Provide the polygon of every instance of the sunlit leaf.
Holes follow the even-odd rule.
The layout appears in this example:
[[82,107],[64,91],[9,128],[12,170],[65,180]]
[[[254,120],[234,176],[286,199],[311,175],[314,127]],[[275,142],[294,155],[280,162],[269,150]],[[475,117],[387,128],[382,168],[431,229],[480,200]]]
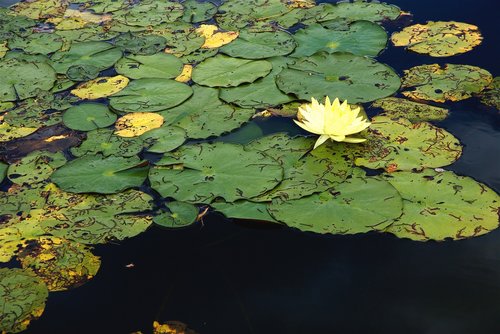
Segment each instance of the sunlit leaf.
[[491,83],[493,78],[489,72],[478,67],[467,65],[447,64],[443,67],[437,64],[417,66],[405,71],[405,75],[403,79],[402,87],[406,89],[403,93],[405,96],[416,99],[429,100],[438,102],[453,101],[458,101],[469,98],[473,95],[480,92]]
[[394,186],[404,199],[404,208],[402,217],[385,230],[402,238],[408,238],[419,241],[453,239],[457,240],[482,235],[499,227],[500,196],[483,184],[479,183],[468,177],[459,176],[450,171],[438,172],[428,169],[420,173],[408,172],[396,172],[385,176],[386,180]]
[[0,142],[7,142],[17,138],[21,138],[27,136],[35,131],[39,128],[35,127],[15,127],[11,126],[7,123],[1,120],[1,116],[0,119]]
[[17,256],[23,268],[33,270],[34,273],[44,281],[50,291],[60,291],[78,287],[94,277],[100,266],[100,262],[99,257],[93,255],[88,247],[78,243],[55,237],[42,237],[27,242],[21,249]]
[[45,306],[45,302],[48,296],[48,290],[44,283],[30,271],[15,268],[11,269],[7,268],[0,268],[0,331],[7,333],[17,333],[26,329],[32,320],[38,319],[43,313]]
[[128,85],[129,81],[127,77],[120,75],[112,77],[100,77],[90,81],[81,84],[71,91],[71,93],[77,96],[81,99],[96,99],[113,95],[123,90]]
[[160,114],[152,113],[130,113],[123,116],[118,119],[115,125],[116,130],[115,133],[117,136],[124,137],[136,137],[141,135],[151,130],[159,128],[164,122],[164,118]]
[[187,65],[183,65],[182,72],[174,79],[179,82],[186,83],[190,81],[192,76],[192,74],[193,66],[189,64],[185,64]]
[[235,31],[219,31],[218,27],[214,25],[209,25],[203,24],[195,31],[205,38],[205,41],[202,47],[207,49],[218,48],[222,46],[230,43],[234,40],[239,36],[239,32]]
[[404,46],[409,50],[423,54],[427,54],[434,57],[446,57],[470,51],[476,46],[480,44],[483,38],[477,26],[471,25],[466,23],[451,21],[431,21],[426,24],[417,24],[404,28],[401,32],[397,32],[392,35],[391,39],[395,46]]

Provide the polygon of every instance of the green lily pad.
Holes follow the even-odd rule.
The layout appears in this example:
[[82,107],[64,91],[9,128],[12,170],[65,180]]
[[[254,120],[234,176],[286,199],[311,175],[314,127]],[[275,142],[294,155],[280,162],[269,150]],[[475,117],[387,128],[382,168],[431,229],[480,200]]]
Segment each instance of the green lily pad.
[[19,15],[12,15],[12,13],[9,9],[5,8],[0,8],[0,39],[7,39],[12,36],[17,35],[19,36],[31,34],[31,28],[36,25],[36,21],[27,17]]
[[411,101],[405,99],[392,97],[381,99],[373,102],[372,107],[380,108],[384,111],[381,115],[393,118],[398,118],[403,117],[415,123],[425,121],[442,121],[447,117],[449,112],[448,109]]
[[87,133],[87,138],[80,146],[71,148],[71,152],[74,156],[79,157],[86,155],[92,155],[101,154],[105,157],[112,155],[122,157],[131,157],[141,153],[143,146],[143,141],[136,138],[127,138],[115,135],[114,134],[114,130],[108,129],[97,129]]
[[262,221],[266,221],[278,223],[268,212],[267,209],[268,203],[259,203],[243,200],[230,203],[222,202],[217,202],[211,203],[212,207],[223,214],[228,218],[242,219]]
[[403,91],[403,95],[415,99],[429,100],[438,102],[453,101],[458,101],[469,98],[474,94],[480,93],[484,89],[491,83],[493,79],[491,74],[487,71],[478,67],[469,65],[446,64],[443,68],[438,64],[432,64],[417,66],[405,71],[402,86],[407,91]]
[[48,291],[43,281],[34,275],[31,271],[14,268],[0,268],[0,330],[5,332],[13,333],[17,333],[27,329],[31,321],[39,318],[43,313],[45,306],[45,302],[48,296]]
[[63,43],[63,39],[59,36],[55,34],[45,33],[34,33],[27,37],[23,37],[17,36],[9,40],[8,44],[10,49],[20,49],[29,54],[42,54],[46,55],[53,52],[58,51],[62,47]]
[[296,99],[294,97],[283,93],[276,85],[276,77],[290,62],[290,60],[284,57],[275,57],[267,59],[272,65],[273,69],[266,77],[259,79],[252,83],[248,84],[244,84],[237,87],[221,88],[220,91],[219,97],[226,102],[235,104],[241,107],[246,108],[252,107],[257,108],[266,108],[270,106],[275,106],[288,103]]
[[185,84],[170,79],[150,78],[145,79],[139,79],[131,81],[126,88],[110,97],[110,106],[114,109],[123,112],[153,112],[168,109],[176,106],[180,104],[190,97],[193,93],[192,88]]
[[124,0],[93,0],[89,1],[81,0],[76,1],[72,1],[72,2],[84,4],[85,8],[90,9],[96,13],[102,14],[103,13],[109,13],[114,12],[125,7],[129,3]]
[[193,224],[196,220],[199,212],[198,208],[194,205],[189,203],[175,201],[167,203],[167,207],[169,210],[169,212],[162,212],[153,219],[156,224],[164,227],[173,228],[185,227]]
[[118,61],[115,66],[115,70],[120,74],[132,79],[153,78],[157,78],[172,79],[177,77],[182,72],[183,64],[181,60],[174,56],[168,54],[160,53],[151,56],[131,55],[123,58]]
[[483,91],[479,94],[480,99],[483,104],[496,108],[498,110],[500,110],[500,77],[495,77],[492,83]]
[[137,55],[152,55],[162,51],[166,48],[167,41],[164,37],[156,35],[139,35],[129,32],[119,36],[114,39],[114,44],[121,49],[126,52]]
[[8,164],[1,162],[0,163],[0,184],[3,181],[7,174],[7,170],[9,166]]
[[[47,91],[53,87],[56,77],[54,70],[51,66],[44,62],[38,63],[33,63],[11,59],[0,61],[0,100],[1,102],[21,100],[31,97],[36,96],[40,90]],[[17,75],[12,75],[14,73]]]
[[332,188],[328,191],[294,200],[283,201],[275,200],[267,209],[273,217],[291,227],[297,228],[303,231],[309,231],[317,233],[347,234],[364,233],[372,231],[382,231],[401,215],[403,210],[403,201],[397,190],[386,181],[373,177],[361,177],[357,176],[350,179]]
[[403,12],[396,6],[377,1],[370,1],[356,0],[352,2],[340,2],[336,4],[332,4],[324,3],[307,10],[307,16],[311,21],[322,22],[342,19],[352,22],[362,20],[377,22],[389,20],[396,20]]
[[400,80],[398,76],[391,68],[372,59],[355,55],[338,53],[330,54],[322,52],[309,57],[300,58],[293,64],[291,64],[278,75],[276,81],[278,87],[287,94],[294,94],[300,99],[309,101],[313,97],[321,101],[324,96],[334,96],[352,103],[368,102],[394,94],[400,88]]
[[182,17],[183,15],[183,6],[178,2],[163,0],[151,0],[138,3],[133,6],[123,9],[118,10],[113,13],[113,19],[129,26],[137,26],[141,27],[154,26],[167,22],[173,22]]
[[282,179],[283,169],[277,161],[255,150],[246,150],[240,145],[222,143],[218,143],[183,146],[174,152],[166,154],[150,172],[149,179],[153,189],[160,193],[163,197],[172,197],[179,201],[194,203],[209,203],[220,196],[229,202],[241,199],[251,198],[262,194],[274,188]]
[[406,172],[391,173],[385,176],[386,180],[392,184],[400,193],[404,201],[404,208],[403,215],[394,223],[385,230],[401,238],[408,238],[419,241],[436,240],[440,241],[449,238],[456,240],[478,236],[490,232],[499,227],[500,196],[483,184],[477,182],[471,178],[457,175],[450,171],[439,172],[427,169],[420,173]]
[[66,159],[61,152],[54,153],[43,151],[34,151],[19,161],[10,165],[7,174],[8,178],[14,183],[21,185],[25,184],[32,185],[46,181],[56,168],[63,166],[66,162]]
[[14,59],[19,61],[23,61],[31,63],[50,63],[50,59],[48,56],[41,54],[28,54],[22,51],[18,51],[14,50],[6,53],[3,59],[5,60],[10,59]]
[[145,231],[153,223],[152,216],[141,213],[152,208],[152,197],[137,190],[128,190],[114,195],[76,194],[70,194],[62,192],[52,192],[47,199],[48,205],[47,210],[40,219],[39,223],[46,232],[52,235],[85,244],[101,244],[133,237]]
[[217,48],[214,48],[210,49],[200,49],[196,50],[189,54],[181,56],[180,58],[184,63],[188,64],[192,64],[201,62],[205,60],[206,59],[213,57],[217,54],[219,50]]
[[[7,192],[0,192],[0,204],[2,209],[0,213],[2,221],[8,221],[13,218],[18,217],[24,221],[28,216],[32,210],[43,208],[45,201],[45,197],[43,193],[43,188],[41,189],[37,187],[30,188],[24,187],[13,187]],[[26,226],[30,231],[34,228]],[[4,224],[0,228],[6,227]]]
[[413,124],[405,118],[394,119],[384,116],[377,116],[372,119],[372,124],[368,130],[366,142],[359,144],[347,146],[349,151],[354,152],[356,165],[374,169],[383,168],[390,171],[420,169],[424,167],[440,167],[448,165],[454,162],[461,156],[462,148],[458,139],[445,130],[426,122]]
[[105,41],[110,40],[116,37],[121,33],[107,29],[103,25],[93,24],[89,24],[84,27],[79,29],[71,30],[58,30],[54,32],[56,34],[60,36],[65,40],[65,44],[68,48],[74,43],[80,42],[101,41]]
[[68,51],[60,51],[52,55],[51,60],[51,64],[57,73],[65,74],[73,66],[78,66],[81,68],[87,68],[88,72],[92,73],[110,68],[122,57],[122,52],[121,50],[106,42],[93,41],[89,42],[73,43]]
[[306,28],[300,29],[294,36],[298,45],[291,57],[301,57],[310,56],[319,51],[324,51],[328,53],[341,52],[348,52],[356,55],[365,56],[376,56],[385,48],[387,41],[387,34],[383,28],[377,24],[367,21],[357,21],[334,30],[325,28],[318,24],[311,25]]
[[219,49],[221,52],[232,57],[250,59],[262,59],[277,56],[282,56],[290,54],[294,50],[296,45],[293,36],[286,32],[281,31],[271,32],[265,32],[255,33],[242,30],[237,39]]
[[83,156],[71,161],[54,172],[51,177],[52,181],[58,185],[62,190],[70,192],[79,193],[89,192],[107,194],[115,193],[133,187],[137,187],[141,185],[147,177],[148,167],[143,167],[143,163],[139,158],[135,157],[126,158],[122,157],[110,156],[105,158],[96,154],[95,156]]
[[85,131],[89,131],[110,126],[117,120],[117,116],[109,110],[106,105],[95,103],[83,103],[67,109],[63,116],[63,121],[64,125],[73,130]]
[[165,124],[177,126],[186,130],[188,138],[201,139],[213,136],[218,136],[224,133],[240,127],[241,125],[249,120],[255,112],[254,109],[249,109],[235,108],[228,104],[224,104],[218,97],[218,89],[210,88],[195,85],[192,87],[194,93],[192,97],[181,105],[160,113],[164,118]]
[[255,61],[230,57],[222,55],[216,55],[215,57],[207,59],[198,65],[193,69],[192,80],[200,85],[212,87],[232,87],[237,86],[243,83],[253,82],[259,78],[266,76],[272,69],[272,65],[269,61],[261,60]]
[[44,281],[50,291],[60,291],[75,288],[82,285],[96,275],[100,265],[99,257],[93,255],[88,247],[78,243],[54,237],[41,237],[37,239],[30,241],[22,247],[18,255],[18,259],[24,268],[33,270],[34,273]]
[[186,131],[180,127],[172,126],[162,126],[162,127],[151,130],[141,135],[140,138],[143,140],[148,152],[155,153],[164,153],[169,152],[179,147],[185,142],[186,138]]
[[217,13],[217,6],[210,2],[200,2],[196,0],[187,0],[182,3],[184,10],[184,14],[182,18],[183,21],[193,23],[197,23],[209,20]]
[[190,24],[181,22],[176,22],[174,23],[168,23],[153,27],[149,30],[142,33],[144,35],[158,35],[167,39],[167,47],[165,52],[179,56],[184,56],[192,53],[200,49],[206,39],[196,32],[196,27]]
[[25,16],[34,19],[43,19],[53,17],[58,17],[63,15],[66,10],[68,6],[68,2],[59,0],[37,0],[33,1],[24,1],[18,2],[10,7],[11,10],[19,15]]

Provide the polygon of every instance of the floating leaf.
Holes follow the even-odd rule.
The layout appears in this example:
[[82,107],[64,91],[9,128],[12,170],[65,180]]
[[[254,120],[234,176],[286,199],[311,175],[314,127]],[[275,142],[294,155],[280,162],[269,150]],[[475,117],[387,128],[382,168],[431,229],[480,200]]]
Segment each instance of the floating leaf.
[[76,241],[85,244],[101,244],[116,240],[123,240],[137,235],[145,231],[153,222],[151,216],[139,213],[151,209],[152,198],[147,194],[134,190],[127,191],[112,195],[78,194],[70,194],[54,190],[48,198],[49,209],[41,218],[39,222],[46,232],[58,237]]
[[241,85],[237,87],[225,88],[220,88],[220,98],[226,102],[236,104],[242,107],[246,107],[265,108],[271,106],[275,106],[293,101],[295,98],[280,91],[276,85],[275,78],[290,62],[290,60],[284,57],[275,57],[267,59],[272,65],[272,71],[266,77],[259,79],[252,83]]
[[385,48],[387,41],[387,35],[384,29],[377,24],[367,21],[358,21],[341,27],[334,30],[325,28],[318,24],[311,25],[306,28],[300,29],[294,36],[298,45],[291,57],[299,57],[310,56],[319,51],[324,51],[328,53],[341,52],[348,52],[356,55],[365,56],[376,56]]
[[384,116],[377,116],[372,119],[372,123],[367,134],[367,141],[361,144],[349,146],[349,151],[353,151],[357,157],[355,161],[356,165],[373,169],[384,168],[389,171],[419,169],[426,167],[440,167],[448,165],[454,162],[461,156],[462,148],[459,141],[450,133],[427,122],[413,124],[404,118],[394,120]]
[[353,2],[339,2],[336,4],[332,4],[324,3],[309,9],[306,16],[316,22],[322,22],[338,20],[340,19],[352,22],[362,20],[377,22],[389,20],[396,20],[402,13],[400,9],[396,6],[376,1],[369,1],[357,0]]
[[185,129],[188,137],[197,139],[206,138],[213,136],[217,136],[239,127],[250,119],[254,113],[254,109],[249,109],[235,108],[230,105],[223,103],[218,97],[218,89],[210,88],[195,85],[192,87],[194,93],[192,97],[181,105],[171,109],[160,112],[165,119],[166,124],[170,125],[174,125]]
[[406,118],[412,122],[433,121],[442,121],[447,117],[449,112],[447,109],[426,104],[419,103],[400,98],[390,97],[378,100],[373,103],[372,107],[380,108],[385,112],[381,115],[393,118],[398,118],[402,117]]
[[93,0],[89,2],[85,0],[74,0],[71,2],[79,3],[83,4],[86,8],[90,9],[96,13],[109,13],[114,12],[125,7],[126,6],[126,2],[122,0]]
[[44,283],[29,270],[0,268],[0,329],[2,332],[17,333],[26,329],[32,320],[38,319],[43,313],[45,306],[45,302],[48,296],[48,290]]
[[17,138],[21,138],[29,135],[34,132],[39,128],[35,127],[15,127],[11,126],[7,123],[2,121],[0,116],[0,142],[7,142]]
[[122,54],[121,50],[106,42],[94,41],[89,42],[73,43],[68,51],[60,51],[52,55],[51,60],[51,65],[58,73],[65,74],[72,66],[76,66],[80,68],[85,68],[87,72],[101,71],[111,67],[121,58]]
[[195,205],[188,203],[174,201],[167,204],[167,208],[169,209],[169,212],[162,212],[158,215],[154,217],[154,222],[158,225],[165,227],[172,228],[186,227],[192,224],[196,221],[199,211]]
[[207,49],[218,48],[231,42],[236,39],[239,35],[239,33],[234,31],[228,31],[224,32],[220,31],[218,27],[214,25],[209,25],[203,24],[195,31],[205,38],[205,41],[202,47]]
[[242,200],[230,203],[222,202],[214,202],[210,204],[214,209],[224,214],[227,218],[242,219],[254,220],[259,221],[265,221],[279,223],[268,213],[267,209],[268,203],[260,203]]
[[14,59],[7,59],[3,60],[0,60],[0,100],[1,102],[21,100],[31,97],[36,96],[41,90],[45,91],[49,90],[53,87],[56,77],[55,73],[51,66],[44,62],[36,63],[21,61]]
[[200,2],[196,0],[187,0],[182,3],[184,7],[184,14],[182,20],[186,22],[197,23],[209,20],[217,13],[217,6],[210,2]]
[[273,189],[282,179],[283,170],[277,161],[255,150],[246,150],[240,145],[221,143],[183,146],[174,152],[166,154],[151,171],[149,177],[152,187],[164,197],[172,197],[179,201],[194,203],[208,203],[218,197],[222,197],[229,202],[239,199],[252,198]]
[[154,321],[153,326],[153,334],[197,334],[196,332],[190,329],[189,329],[187,325],[181,322],[177,321],[169,321],[164,324],[161,324],[156,321]]
[[8,178],[14,183],[21,185],[25,184],[34,186],[36,184],[47,180],[56,168],[63,166],[66,162],[66,159],[61,152],[55,153],[39,151],[36,151],[29,154],[17,162],[10,165],[7,174]]
[[190,81],[191,80],[193,67],[192,65],[186,64],[187,65],[183,65],[182,72],[174,79],[179,82],[186,83]]
[[[63,47],[63,51],[66,51],[75,44],[80,44],[77,42],[88,42],[105,41],[110,40],[116,37],[121,33],[109,30],[103,25],[92,24],[88,24],[83,28],[72,30],[58,30],[54,33],[64,38],[65,44]],[[120,54],[119,50],[106,42],[108,49],[112,49],[115,53]],[[99,58],[103,59],[102,54]],[[111,53],[109,51],[108,57]],[[86,51],[92,51],[91,49]],[[85,59],[80,59],[81,61]],[[106,45],[102,45],[103,47]]]
[[222,47],[220,51],[232,57],[250,59],[262,59],[277,56],[288,55],[294,50],[296,45],[293,36],[286,32],[281,31],[271,32],[264,32],[256,33],[245,31],[241,31],[239,36],[231,43]]
[[116,114],[110,112],[106,105],[95,103],[83,103],[78,105],[77,105],[70,108],[64,113],[63,118],[64,125],[71,129],[82,131],[91,131],[100,128],[104,128],[114,124],[117,118]]
[[20,49],[29,54],[48,54],[57,51],[62,47],[63,43],[63,39],[59,36],[55,34],[45,33],[35,33],[25,37],[18,36],[9,40],[9,49]]
[[334,96],[352,103],[366,102],[391,95],[400,88],[400,80],[398,76],[391,68],[372,59],[350,54],[329,54],[322,52],[312,56],[298,59],[295,63],[291,64],[278,75],[276,81],[279,88],[287,94],[293,93],[300,99],[309,101],[313,97],[320,100],[325,96]]
[[172,126],[164,126],[149,131],[141,135],[141,139],[143,140],[148,152],[155,153],[165,153],[173,150],[179,147],[185,142],[186,138],[186,131],[180,127]]
[[12,10],[19,15],[22,15],[34,19],[40,19],[61,16],[63,15],[68,5],[68,0],[31,0],[29,1],[21,1],[11,6],[11,10]]
[[500,77],[495,77],[491,84],[486,89],[481,92],[479,96],[482,103],[489,106],[496,108],[498,110],[500,110]]
[[131,7],[118,10],[113,13],[113,19],[121,23],[131,26],[136,26],[143,27],[159,25],[159,24],[167,22],[173,22],[183,16],[183,6],[177,2],[165,0],[152,0],[138,3]]
[[403,208],[403,201],[394,187],[389,183],[381,179],[373,177],[362,177],[358,176],[336,186],[328,191],[294,200],[284,201],[275,200],[267,209],[273,217],[291,227],[297,228],[303,231],[309,231],[317,233],[350,234],[363,233],[374,231],[382,231],[401,215]]
[[147,176],[148,166],[144,167],[144,163],[139,158],[135,157],[126,158],[122,157],[110,156],[105,158],[99,155],[91,156],[90,155],[78,158],[69,162],[64,166],[56,170],[51,176],[51,180],[59,186],[62,190],[70,192],[79,193],[91,192],[95,193],[110,194],[119,192],[132,187],[138,187],[143,183]]
[[141,135],[151,130],[159,128],[164,123],[164,119],[161,115],[154,113],[130,113],[119,118],[115,125],[116,130],[115,134],[121,137],[136,137]]
[[94,277],[100,266],[100,258],[92,254],[88,247],[81,244],[54,237],[42,237],[31,241],[24,245],[18,255],[18,258],[24,268],[33,270],[34,273],[44,281],[50,291],[60,291],[78,287]]
[[458,101],[469,98],[474,94],[479,93],[492,82],[492,77],[489,72],[481,68],[469,65],[446,64],[443,68],[438,64],[417,66],[405,71],[402,87],[408,89],[402,93],[409,98],[428,100],[439,102],[452,101]]
[[179,57],[190,54],[198,50],[205,50],[200,48],[205,43],[205,38],[196,32],[196,28],[191,24],[180,22],[173,23],[168,23],[153,27],[142,33],[145,35],[158,35],[167,39],[167,47],[164,52],[167,53],[172,54]]
[[175,78],[181,73],[183,66],[182,61],[172,55],[161,53],[149,56],[133,55],[122,58],[115,66],[115,70],[120,74],[132,79],[151,78],[167,78],[165,79]]
[[193,90],[188,85],[169,79],[150,78],[146,79],[139,79],[131,81],[127,88],[110,98],[110,104],[113,109],[123,112],[153,112],[168,109],[176,106],[182,103],[193,94]]
[[97,130],[91,131],[87,133],[87,138],[80,146],[71,148],[71,152],[74,156],[79,157],[85,155],[92,155],[101,154],[106,157],[112,155],[124,157],[132,157],[142,152],[143,144],[142,140],[126,138],[115,135],[111,129],[98,129]]
[[482,42],[482,37],[477,26],[471,25],[466,23],[451,21],[436,21],[438,22],[429,21],[426,25],[418,24],[406,27],[400,32],[397,32],[392,35],[391,39],[395,46],[404,46],[409,50],[423,54],[427,54],[434,57],[446,57],[467,52],[471,50]]
[[96,99],[113,95],[123,90],[128,85],[129,81],[127,77],[119,75],[112,77],[100,77],[90,81],[81,84],[70,92],[82,99]]
[[192,80],[201,85],[212,87],[230,87],[237,86],[243,83],[249,82],[253,82],[258,78],[266,76],[272,69],[272,65],[270,62],[263,60],[254,61],[245,59],[233,58],[222,55],[219,55],[205,60],[194,68],[193,73]]
[[82,11],[74,9],[66,9],[63,17],[51,18],[45,21],[55,24],[56,30],[68,30],[79,29],[83,28],[89,24],[100,24],[105,22],[111,20],[111,15],[96,15],[89,11]]
[[160,52],[166,48],[167,42],[166,38],[156,35],[140,35],[129,32],[119,36],[115,38],[114,43],[117,47],[121,48],[123,51],[131,53],[137,55],[152,55],[156,53]]
[[408,238],[419,241],[436,240],[440,241],[449,238],[456,240],[482,235],[499,227],[500,197],[492,190],[483,184],[479,183],[468,177],[459,176],[450,171],[439,172],[427,169],[420,173],[408,172],[399,172],[386,175],[386,179],[398,190],[404,200],[404,209],[402,217],[385,230],[402,238]]
[[0,163],[0,184],[3,181],[6,176],[7,170],[9,165],[5,163],[1,162]]

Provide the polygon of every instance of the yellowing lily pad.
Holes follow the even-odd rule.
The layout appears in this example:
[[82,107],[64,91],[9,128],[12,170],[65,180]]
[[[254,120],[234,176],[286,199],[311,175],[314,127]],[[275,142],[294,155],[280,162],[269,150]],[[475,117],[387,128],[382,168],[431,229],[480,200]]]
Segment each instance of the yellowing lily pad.
[[17,3],[10,8],[18,14],[34,19],[38,19],[54,17],[63,16],[66,9],[69,1],[65,0],[33,0],[29,1],[22,1]]
[[120,75],[112,77],[100,77],[90,81],[81,84],[76,88],[70,92],[82,99],[96,99],[113,95],[121,91],[128,85],[129,81],[127,77]]
[[405,96],[416,99],[429,100],[438,102],[453,101],[458,101],[469,98],[474,94],[480,93],[484,89],[491,83],[493,79],[491,74],[485,70],[475,66],[467,65],[447,64],[443,67],[437,64],[417,66],[405,71],[405,75],[402,81],[402,87],[406,89],[403,93]]
[[420,241],[436,240],[440,241],[449,238],[456,240],[479,236],[489,232],[499,227],[500,196],[483,184],[477,182],[471,178],[457,175],[450,171],[438,172],[431,169],[427,169],[420,173],[408,172],[396,172],[385,176],[386,180],[396,188],[403,198],[404,202],[403,215],[385,230],[399,237]]
[[182,71],[175,79],[175,80],[179,82],[186,83],[190,81],[192,76],[193,65],[187,64],[183,66]]
[[164,119],[161,115],[154,113],[130,113],[125,115],[118,119],[115,125],[116,130],[115,134],[121,137],[136,137],[141,135],[153,129],[159,128],[164,123]]
[[447,57],[462,53],[468,52],[481,43],[483,38],[477,26],[465,23],[452,21],[439,21],[435,22],[431,21],[424,25],[418,24],[404,28],[401,32],[397,32],[392,35],[391,39],[395,46],[404,46],[409,50],[423,54],[427,54],[434,57]]
[[219,28],[214,25],[207,25],[203,24],[195,31],[206,39],[202,47],[207,49],[216,48],[220,47],[229,43],[236,39],[239,35],[239,33],[234,31],[218,32]]
[[99,257],[93,255],[88,247],[78,243],[55,237],[42,237],[27,242],[21,249],[17,256],[23,267],[31,270],[46,283],[49,291],[62,291],[80,286],[95,276],[100,266],[100,262]]
[[14,139],[25,137],[36,131],[39,128],[35,127],[14,127],[3,121],[2,121],[0,117],[0,142],[6,142],[10,141]]

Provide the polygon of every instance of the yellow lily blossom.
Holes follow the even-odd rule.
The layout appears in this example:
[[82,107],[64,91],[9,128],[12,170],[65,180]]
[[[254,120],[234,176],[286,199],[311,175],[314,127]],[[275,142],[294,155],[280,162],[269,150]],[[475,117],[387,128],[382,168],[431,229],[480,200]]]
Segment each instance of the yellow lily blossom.
[[298,120],[293,120],[297,125],[309,132],[320,135],[315,144],[314,149],[321,145],[329,139],[339,142],[357,143],[364,142],[365,138],[346,137],[352,134],[359,133],[371,125],[366,118],[359,114],[361,109],[359,107],[352,110],[345,100],[341,105],[338,97],[331,103],[329,97],[326,97],[325,104],[321,104],[314,98],[312,98],[312,103],[303,105],[299,109],[297,115]]

